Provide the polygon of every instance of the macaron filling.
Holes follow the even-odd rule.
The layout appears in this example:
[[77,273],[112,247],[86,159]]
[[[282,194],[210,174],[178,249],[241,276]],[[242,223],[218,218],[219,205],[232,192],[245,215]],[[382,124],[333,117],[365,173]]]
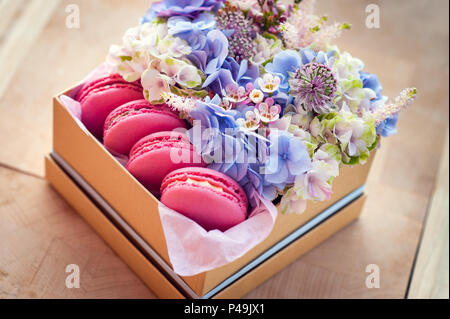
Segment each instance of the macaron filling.
[[163,188],[162,193],[167,189],[185,184],[189,184],[190,186],[197,187],[207,187],[207,189],[224,194],[229,199],[239,204],[239,199],[238,195],[234,192],[229,190],[225,185],[219,185],[210,181],[204,180],[193,179],[192,177],[188,177],[184,176],[164,184]]
[[133,111],[129,110],[127,110],[122,113],[116,115],[112,117],[111,118],[106,126],[106,129],[109,129],[115,121],[122,117],[123,117],[131,113]]
[[190,178],[188,178],[184,181],[187,183],[192,185],[196,185],[201,186],[208,187],[220,192],[225,192],[223,188],[223,187],[215,185],[207,181],[203,180],[203,181]]

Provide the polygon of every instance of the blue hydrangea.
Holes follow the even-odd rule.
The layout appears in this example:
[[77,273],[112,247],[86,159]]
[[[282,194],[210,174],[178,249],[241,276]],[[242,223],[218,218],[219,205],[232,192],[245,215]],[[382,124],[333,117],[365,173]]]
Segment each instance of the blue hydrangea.
[[177,36],[188,42],[192,50],[202,50],[206,45],[207,37],[207,33],[215,28],[216,24],[216,21],[213,15],[209,13],[200,13],[196,18],[192,19],[190,17],[182,16],[178,16],[170,17],[167,22],[168,30],[169,34]]
[[290,133],[286,131],[273,130],[269,136],[270,140],[268,159],[265,166],[264,178],[266,187],[271,185],[281,190],[286,184],[294,183],[295,176],[303,174],[311,168],[311,160],[307,148],[301,140],[295,137]]
[[398,132],[397,131],[396,125],[398,120],[398,113],[397,113],[391,117],[387,118],[386,120],[382,122],[377,125],[376,130],[377,134],[382,135],[380,136],[386,137],[394,135]]
[[219,9],[223,4],[224,0],[164,0],[152,4],[150,8],[142,19],[141,21],[142,23],[149,22],[153,20],[157,17],[186,16],[193,17],[202,12],[207,11],[215,11]]
[[244,60],[239,64],[231,57],[227,57],[224,62],[220,68],[211,73],[205,72],[208,76],[204,82],[203,87],[207,87],[211,89],[215,94],[222,94],[228,85],[233,84],[245,87],[246,84],[250,82],[253,83],[259,76],[259,69],[257,66],[250,63],[246,60]]
[[364,88],[368,88],[372,90],[376,93],[376,98],[371,101],[373,102],[382,99],[382,87],[378,79],[377,75],[368,73],[366,72],[361,71],[359,72],[363,87]]

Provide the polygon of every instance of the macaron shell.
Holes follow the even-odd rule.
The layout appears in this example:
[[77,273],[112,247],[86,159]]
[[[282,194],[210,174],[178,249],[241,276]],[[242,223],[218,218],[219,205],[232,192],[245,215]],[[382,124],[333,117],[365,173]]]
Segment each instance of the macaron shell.
[[86,97],[82,103],[82,121],[90,132],[100,140],[103,136],[104,123],[108,115],[116,108],[128,102],[135,100],[143,99],[143,93],[135,85],[129,84],[114,84],[116,85],[107,86],[93,91]]
[[[80,102],[82,102],[91,92],[92,91],[105,86],[110,85],[124,83],[131,83],[124,80],[122,76],[120,74],[114,73],[116,74],[109,74],[99,78],[97,78],[85,83],[82,87],[77,94],[75,99]],[[139,84],[135,82],[135,85],[139,85]]]
[[223,173],[209,168],[197,167],[191,167],[189,168],[185,168],[174,171],[167,175],[163,181],[162,186],[161,185],[162,190],[175,181],[183,181],[189,178],[193,179],[207,182],[214,186],[220,187],[224,189],[227,195],[231,194],[231,195],[241,206],[245,210],[247,209],[248,203],[247,197],[245,192],[239,184],[235,180]]
[[161,198],[161,202],[172,209],[195,221],[207,231],[217,229],[224,231],[244,221],[246,217],[246,213],[236,201],[231,200],[216,190],[203,186],[192,185],[180,182],[182,183],[172,185],[164,189]]
[[[160,188],[162,181],[166,175],[175,170],[186,167],[205,167],[206,165],[196,153],[185,135],[183,140],[155,140],[150,147],[141,149],[141,145],[151,141],[153,136],[160,137],[165,135],[169,136],[177,133],[170,132],[161,132],[152,134],[138,141],[132,149],[130,153],[130,157],[127,168],[132,175],[152,193],[156,196],[160,196]],[[170,158],[175,154],[182,156],[188,160],[177,163]]]
[[217,229],[224,231],[233,226],[245,220],[247,213],[248,201],[244,191],[238,183],[228,176],[220,172],[208,168],[192,167],[190,168],[185,168],[174,171],[167,175],[163,181],[161,188],[161,202],[178,212],[192,219],[207,230]]
[[[138,113],[133,113],[125,115],[118,121],[108,128],[105,127],[103,142],[107,149],[122,154],[128,155],[132,147],[142,138],[153,133],[163,131],[170,131],[179,128],[186,128],[186,123],[182,120],[174,113],[163,112],[158,110],[158,107],[154,107],[154,112]],[[131,102],[124,105],[124,108],[132,107],[135,104],[142,103],[142,99],[141,101]],[[104,124],[107,125],[109,117]]]

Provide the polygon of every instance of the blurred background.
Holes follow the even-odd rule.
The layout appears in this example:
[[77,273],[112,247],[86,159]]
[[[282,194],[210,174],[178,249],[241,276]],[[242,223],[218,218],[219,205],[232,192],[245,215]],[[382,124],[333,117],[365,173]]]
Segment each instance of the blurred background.
[[[398,135],[382,140],[371,171],[367,188],[368,199],[360,219],[291,265],[249,294],[250,298],[448,298],[449,271],[448,166],[449,64],[449,2],[445,0],[338,0],[317,0],[316,14],[328,14],[329,21],[349,22],[353,27],[335,42],[342,51],[348,51],[365,62],[367,71],[378,75],[387,96],[395,97],[404,87],[418,87],[418,98],[411,107],[400,115]],[[153,294],[49,186],[44,179],[43,158],[52,150],[52,96],[74,85],[103,61],[111,44],[119,43],[126,29],[137,24],[152,1],[146,0],[0,0],[0,298],[137,298],[154,298]],[[82,280],[81,289],[66,289],[65,284],[65,265],[74,263],[80,265]],[[371,264],[379,266],[381,278],[379,288],[366,288],[366,266]],[[367,7],[371,3],[380,7],[380,28],[366,28]],[[68,28],[66,22],[74,4],[80,11],[80,27]]]

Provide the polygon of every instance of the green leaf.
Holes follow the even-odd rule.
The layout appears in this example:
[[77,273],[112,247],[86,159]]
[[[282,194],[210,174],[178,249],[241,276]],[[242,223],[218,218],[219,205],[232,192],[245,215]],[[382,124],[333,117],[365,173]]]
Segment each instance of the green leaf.
[[371,151],[376,148],[376,147],[378,144],[380,137],[381,136],[377,135],[374,143],[368,147],[368,150]]
[[262,34],[263,37],[267,39],[270,39],[276,41],[279,39],[274,35],[267,32],[266,32]]
[[359,163],[359,156],[349,156],[342,162],[346,165],[355,165]]
[[272,63],[273,61],[273,57],[263,62],[262,65],[264,68],[268,63]]

